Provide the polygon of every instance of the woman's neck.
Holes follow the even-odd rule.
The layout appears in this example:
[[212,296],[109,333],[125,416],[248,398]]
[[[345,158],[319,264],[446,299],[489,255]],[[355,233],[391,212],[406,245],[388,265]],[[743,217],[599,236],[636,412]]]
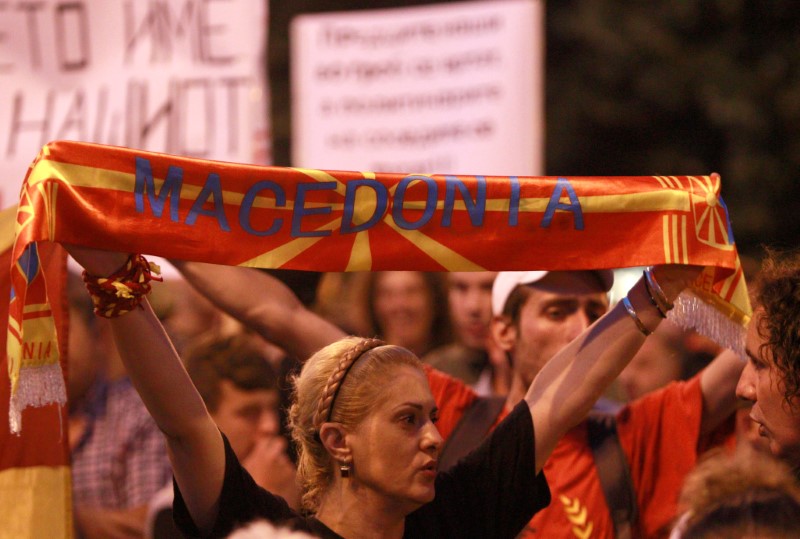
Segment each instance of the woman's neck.
[[369,492],[365,489],[355,489],[346,487],[338,488],[335,484],[329,492],[325,495],[315,516],[321,522],[338,534],[347,539],[365,539],[369,538],[384,539],[399,539],[403,537],[406,512],[400,510],[396,504],[388,504],[383,500],[377,500],[375,494]]

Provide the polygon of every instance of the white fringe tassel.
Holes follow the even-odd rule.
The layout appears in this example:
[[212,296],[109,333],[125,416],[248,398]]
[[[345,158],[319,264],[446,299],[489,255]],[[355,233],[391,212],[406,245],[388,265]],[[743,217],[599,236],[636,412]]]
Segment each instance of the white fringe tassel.
[[9,425],[12,433],[19,434],[21,430],[21,415],[23,410],[28,407],[40,407],[54,403],[61,405],[66,405],[67,399],[63,373],[60,364],[56,363],[33,367],[21,367],[16,392],[11,396],[9,411]]
[[683,290],[674,303],[675,307],[668,312],[667,318],[672,322],[685,329],[691,329],[711,339],[722,347],[731,349],[744,358],[745,341],[746,331],[743,326],[700,298],[689,290]]

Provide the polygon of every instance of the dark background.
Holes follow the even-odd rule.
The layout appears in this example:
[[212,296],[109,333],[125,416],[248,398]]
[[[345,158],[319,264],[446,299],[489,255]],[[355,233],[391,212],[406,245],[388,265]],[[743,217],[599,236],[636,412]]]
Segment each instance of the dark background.
[[[546,3],[546,175],[675,175],[720,173],[739,252],[759,259],[762,245],[797,248],[800,230],[800,6],[789,0],[756,1],[732,0],[555,0]],[[288,47],[288,22],[298,13],[433,4],[429,1],[351,0],[269,0],[270,17],[268,65],[273,99],[272,108],[275,165],[289,165],[290,117]]]

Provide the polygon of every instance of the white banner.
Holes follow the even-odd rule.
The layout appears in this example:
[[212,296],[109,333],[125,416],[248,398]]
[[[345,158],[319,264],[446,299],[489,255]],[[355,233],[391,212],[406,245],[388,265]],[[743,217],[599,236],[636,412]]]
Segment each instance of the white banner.
[[404,8],[300,15],[291,22],[292,165],[313,168],[394,172],[528,175],[543,174],[543,2],[539,0],[493,0]]
[[34,2],[0,2],[0,208],[16,203],[25,172],[43,144],[51,140],[64,139],[103,143],[204,158],[246,162],[268,163],[267,112],[264,57],[267,23],[267,1],[261,0],[42,0]]

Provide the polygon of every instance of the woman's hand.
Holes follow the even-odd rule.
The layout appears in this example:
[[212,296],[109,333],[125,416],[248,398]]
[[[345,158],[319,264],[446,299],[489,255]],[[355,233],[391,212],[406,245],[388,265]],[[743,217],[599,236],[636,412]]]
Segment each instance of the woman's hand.
[[111,274],[123,266],[127,260],[129,255],[123,253],[103,250],[81,246],[73,244],[65,244],[64,247],[72,257],[90,274],[103,277]]
[[671,304],[676,299],[680,292],[693,283],[702,272],[705,267],[694,265],[669,264],[654,266],[652,270],[655,281],[663,291],[667,299]]

